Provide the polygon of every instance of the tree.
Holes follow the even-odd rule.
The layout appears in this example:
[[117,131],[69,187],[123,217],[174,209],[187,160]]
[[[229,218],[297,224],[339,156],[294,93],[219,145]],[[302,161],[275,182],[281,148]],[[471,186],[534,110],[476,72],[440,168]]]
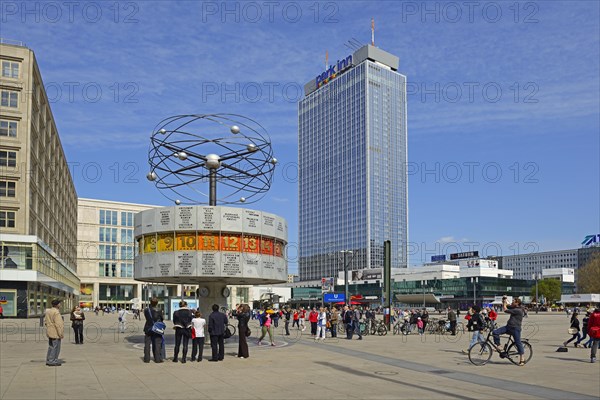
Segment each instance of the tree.
[[585,266],[578,270],[577,285],[578,289],[578,293],[600,293],[600,255],[596,254]]
[[[561,296],[561,284],[560,280],[554,279],[545,279],[538,281],[538,293],[540,297],[544,297],[546,304],[552,304],[559,300]],[[531,289],[531,296],[535,298],[536,291],[535,284]]]

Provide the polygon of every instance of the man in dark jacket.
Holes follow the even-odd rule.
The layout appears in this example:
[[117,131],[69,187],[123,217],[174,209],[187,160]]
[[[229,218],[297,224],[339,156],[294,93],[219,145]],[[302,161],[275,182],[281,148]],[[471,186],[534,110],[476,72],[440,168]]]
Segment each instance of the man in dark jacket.
[[183,338],[183,346],[182,363],[186,363],[186,355],[187,357],[189,339],[191,336],[191,331],[193,315],[186,302],[182,300],[179,304],[180,308],[173,313],[173,322],[175,330],[175,345],[173,362],[177,362],[181,343]]
[[452,335],[456,335],[457,316],[455,312],[449,307],[448,306],[448,310],[447,317],[449,321],[450,325],[450,330]]
[[208,331],[210,336],[212,353],[212,357],[209,361],[213,362],[216,361],[223,361],[224,357],[224,339],[225,327],[228,323],[227,316],[219,311],[219,306],[215,303],[212,307],[213,312],[210,314],[208,324]]
[[157,308],[158,303],[158,299],[154,297],[150,301],[150,306],[144,310],[144,313],[146,321],[144,327],[145,338],[144,347],[144,363],[150,363],[150,348],[152,348],[155,363],[163,363],[162,354],[162,335],[152,332],[152,327],[154,323],[160,321],[162,322],[164,319],[162,311]]

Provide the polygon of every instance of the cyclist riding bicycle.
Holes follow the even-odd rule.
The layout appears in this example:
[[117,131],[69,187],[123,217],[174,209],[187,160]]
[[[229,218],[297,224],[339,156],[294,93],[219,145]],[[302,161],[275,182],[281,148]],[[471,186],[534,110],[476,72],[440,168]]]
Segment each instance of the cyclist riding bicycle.
[[521,327],[524,314],[521,304],[521,299],[515,298],[510,306],[505,296],[502,301],[504,312],[510,315],[507,325],[494,330],[493,335],[494,343],[498,352],[502,354],[503,350],[500,346],[500,335],[507,333],[511,335],[517,347],[520,358],[519,366],[525,365],[524,354],[524,349],[521,340]]

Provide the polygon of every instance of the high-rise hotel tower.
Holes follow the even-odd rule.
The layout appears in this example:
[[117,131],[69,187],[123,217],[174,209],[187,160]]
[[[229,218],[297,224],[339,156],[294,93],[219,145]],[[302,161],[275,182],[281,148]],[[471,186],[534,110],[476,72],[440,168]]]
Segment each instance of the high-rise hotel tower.
[[383,246],[385,239],[392,242],[392,268],[407,267],[407,179],[406,170],[407,154],[406,77],[398,72],[399,58],[376,47],[367,45],[336,62],[305,85],[305,96],[299,103],[299,272],[301,281],[337,276],[343,268],[344,254],[349,269],[382,268],[384,255]]

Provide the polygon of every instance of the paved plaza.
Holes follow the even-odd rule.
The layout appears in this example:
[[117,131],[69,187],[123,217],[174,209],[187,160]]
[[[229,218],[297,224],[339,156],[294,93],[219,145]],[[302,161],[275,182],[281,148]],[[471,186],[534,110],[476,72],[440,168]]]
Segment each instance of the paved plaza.
[[[250,359],[236,359],[237,336],[227,341],[225,362],[209,363],[210,347],[205,346],[203,362],[190,362],[191,343],[186,364],[171,362],[173,351],[173,331],[168,321],[167,360],[163,364],[142,363],[143,339],[140,321],[130,321],[126,334],[118,334],[116,314],[96,316],[87,312],[84,346],[75,345],[70,324],[63,341],[60,359],[64,362],[61,367],[45,367],[47,341],[38,320],[0,320],[0,399],[270,399],[438,399],[447,398],[470,399],[598,399],[600,395],[600,363],[590,364],[588,349],[570,347],[568,353],[556,353],[556,348],[568,337],[569,319],[563,314],[532,314],[524,323],[524,336],[529,338],[534,350],[533,360],[524,367],[516,366],[494,354],[490,364],[478,367],[472,365],[461,350],[467,348],[470,334],[451,336],[447,335],[365,336],[363,340],[329,339],[315,343],[307,330],[302,334],[294,329],[291,336],[283,336],[282,323],[277,330],[276,346],[256,346],[256,335],[259,331],[256,321],[251,321]],[[500,324],[507,318],[500,316]]]

